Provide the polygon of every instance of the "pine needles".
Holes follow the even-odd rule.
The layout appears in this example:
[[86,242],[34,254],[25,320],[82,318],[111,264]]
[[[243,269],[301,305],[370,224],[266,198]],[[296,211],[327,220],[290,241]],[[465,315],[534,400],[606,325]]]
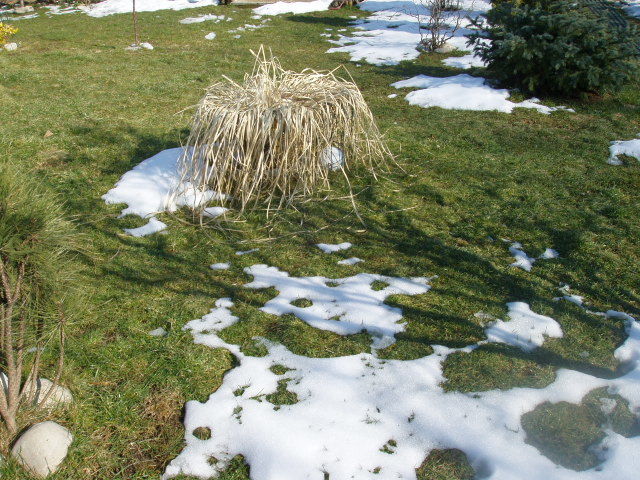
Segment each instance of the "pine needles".
[[[269,211],[287,206],[294,198],[311,195],[320,187],[330,188],[330,170],[341,170],[347,180],[347,169],[359,164],[373,172],[374,167],[390,155],[366,103],[355,83],[335,76],[333,72],[322,72],[306,69],[300,73],[284,70],[275,57],[267,57],[262,47],[257,54],[253,72],[245,76],[243,83],[238,84],[227,78],[209,87],[196,112],[185,152],[181,160],[182,185],[223,193],[241,211],[259,206]],[[345,161],[339,161],[330,153],[342,150]]]

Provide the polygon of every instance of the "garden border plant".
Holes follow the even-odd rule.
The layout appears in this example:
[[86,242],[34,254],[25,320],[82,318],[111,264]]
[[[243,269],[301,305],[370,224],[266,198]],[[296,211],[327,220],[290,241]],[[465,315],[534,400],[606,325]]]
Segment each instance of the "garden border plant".
[[[65,327],[68,318],[78,311],[77,293],[73,287],[75,277],[72,259],[79,248],[79,235],[72,224],[64,218],[63,211],[56,198],[48,193],[24,173],[8,165],[1,165],[0,170],[0,379],[3,385],[0,389],[0,415],[10,433],[15,434],[18,430],[17,414],[20,407],[26,399],[34,399],[38,405],[45,405],[60,379],[64,363]],[[56,363],[52,385],[44,392],[37,393],[39,374],[49,362]]]

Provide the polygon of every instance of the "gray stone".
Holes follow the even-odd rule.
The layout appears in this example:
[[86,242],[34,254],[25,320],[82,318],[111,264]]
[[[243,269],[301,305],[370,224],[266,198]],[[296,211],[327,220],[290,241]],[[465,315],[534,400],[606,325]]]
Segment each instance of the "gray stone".
[[66,457],[73,438],[69,430],[52,421],[46,421],[32,426],[18,438],[11,451],[12,457],[32,474],[40,478],[45,478],[50,474],[56,472],[60,465]]
[[36,383],[35,391],[27,391],[26,401],[33,404],[38,404],[47,394],[53,386],[53,390],[46,400],[41,406],[43,408],[51,409],[68,405],[73,402],[73,395],[69,389],[61,385],[54,385],[53,382],[45,378],[40,378]]
[[13,51],[17,50],[18,46],[18,44],[16,43],[8,43],[4,45],[4,48],[8,51]]

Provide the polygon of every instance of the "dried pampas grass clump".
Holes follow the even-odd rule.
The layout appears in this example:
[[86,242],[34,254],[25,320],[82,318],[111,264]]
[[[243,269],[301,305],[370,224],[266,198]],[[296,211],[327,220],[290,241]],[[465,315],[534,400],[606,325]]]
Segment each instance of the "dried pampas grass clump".
[[261,205],[268,211],[281,208],[297,197],[310,195],[320,187],[329,187],[330,170],[341,170],[347,180],[346,169],[358,163],[373,172],[373,167],[390,154],[382,139],[371,112],[355,83],[335,76],[333,72],[319,72],[307,69],[299,73],[284,70],[275,57],[268,58],[260,48],[252,74],[245,75],[243,83],[238,84],[228,79],[210,86],[197,108],[191,132],[181,162],[182,184],[221,193],[241,211]]

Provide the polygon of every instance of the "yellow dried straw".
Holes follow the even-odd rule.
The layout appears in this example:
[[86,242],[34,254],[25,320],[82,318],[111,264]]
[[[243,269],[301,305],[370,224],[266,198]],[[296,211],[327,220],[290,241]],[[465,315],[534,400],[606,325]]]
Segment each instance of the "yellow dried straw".
[[355,83],[335,76],[333,72],[322,72],[306,69],[299,73],[284,70],[274,56],[267,57],[262,46],[257,53],[253,72],[246,75],[240,85],[227,78],[210,86],[197,108],[187,146],[180,162],[182,184],[226,194],[240,212],[263,204],[267,211],[284,207],[297,197],[310,195],[320,187],[330,188],[330,171],[322,157],[332,147],[338,147],[344,154],[345,162],[339,168],[347,179],[346,171],[351,165],[361,164],[373,173],[373,167],[390,155],[366,103]]

